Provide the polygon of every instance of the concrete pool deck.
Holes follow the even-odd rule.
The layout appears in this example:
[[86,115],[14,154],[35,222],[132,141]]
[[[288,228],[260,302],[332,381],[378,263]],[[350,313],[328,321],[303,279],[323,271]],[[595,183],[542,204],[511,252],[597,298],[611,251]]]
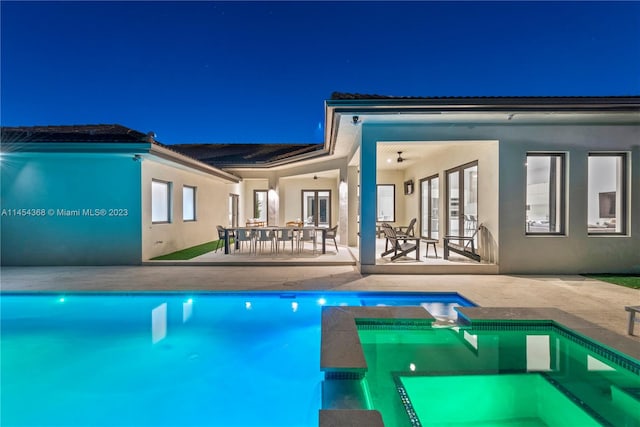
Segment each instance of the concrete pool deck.
[[556,308],[589,321],[611,332],[640,342],[640,335],[627,336],[628,314],[623,307],[640,304],[640,290],[615,285],[581,276],[489,275],[363,275],[352,266],[249,267],[187,266],[106,266],[102,267],[3,267],[0,271],[0,290],[4,292],[81,291],[91,292],[156,291],[338,291],[404,291],[425,292],[444,291],[457,292],[483,307],[537,307]]

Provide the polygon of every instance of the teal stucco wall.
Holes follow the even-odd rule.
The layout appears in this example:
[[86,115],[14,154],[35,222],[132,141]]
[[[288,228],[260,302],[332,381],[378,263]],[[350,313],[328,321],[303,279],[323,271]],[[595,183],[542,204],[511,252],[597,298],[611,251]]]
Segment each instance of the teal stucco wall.
[[141,263],[141,163],[132,160],[132,154],[112,153],[4,153],[0,162],[1,174],[1,265],[132,265]]

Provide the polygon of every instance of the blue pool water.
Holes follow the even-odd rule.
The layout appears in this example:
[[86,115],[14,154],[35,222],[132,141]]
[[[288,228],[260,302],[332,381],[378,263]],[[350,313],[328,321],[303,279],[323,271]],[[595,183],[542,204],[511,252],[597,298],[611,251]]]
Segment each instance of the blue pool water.
[[453,307],[474,305],[456,294],[320,293],[273,293],[200,294],[10,295],[1,296],[0,425],[5,426],[316,426],[321,403],[320,322],[322,305],[422,305],[438,318],[455,316]]

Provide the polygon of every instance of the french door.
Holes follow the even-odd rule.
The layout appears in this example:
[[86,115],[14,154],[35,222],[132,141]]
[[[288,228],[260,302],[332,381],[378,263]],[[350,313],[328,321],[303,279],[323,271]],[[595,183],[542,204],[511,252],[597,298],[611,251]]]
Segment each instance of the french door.
[[305,224],[323,227],[330,227],[331,223],[331,190],[302,190],[302,218]]
[[470,163],[451,169],[446,172],[447,182],[447,235],[460,236],[473,236],[478,226],[478,163],[475,161]]
[[427,239],[439,239],[439,203],[440,199],[439,192],[439,175],[434,175],[420,180],[420,185],[421,211],[420,215],[421,219],[421,237]]

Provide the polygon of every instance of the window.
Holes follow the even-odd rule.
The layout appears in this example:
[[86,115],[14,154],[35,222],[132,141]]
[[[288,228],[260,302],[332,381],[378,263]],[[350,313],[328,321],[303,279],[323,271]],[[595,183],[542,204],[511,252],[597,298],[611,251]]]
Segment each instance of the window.
[[183,186],[183,221],[195,221],[196,217],[196,201],[195,196],[196,188],[189,186]]
[[542,153],[528,153],[526,165],[526,234],[564,234],[565,230],[564,220],[565,216],[565,176],[565,155],[561,153],[556,154]]
[[152,223],[163,223],[170,222],[171,219],[170,214],[171,211],[170,206],[171,201],[170,196],[171,183],[162,181],[152,180]]
[[312,225],[322,227],[331,227],[331,190],[302,190],[302,215],[301,217],[306,225]]
[[626,155],[622,153],[589,153],[588,163],[588,234],[624,234],[626,230],[626,182],[627,178]]
[[378,184],[377,186],[376,221],[395,222],[395,184]]
[[439,239],[439,177],[436,175],[431,177],[422,179],[420,181],[421,213],[421,236],[426,239]]
[[477,161],[451,169],[447,171],[447,234],[455,236],[472,236],[476,234],[476,230],[478,226],[478,166]]
[[253,218],[265,222],[265,225],[268,221],[268,190],[254,190]]

